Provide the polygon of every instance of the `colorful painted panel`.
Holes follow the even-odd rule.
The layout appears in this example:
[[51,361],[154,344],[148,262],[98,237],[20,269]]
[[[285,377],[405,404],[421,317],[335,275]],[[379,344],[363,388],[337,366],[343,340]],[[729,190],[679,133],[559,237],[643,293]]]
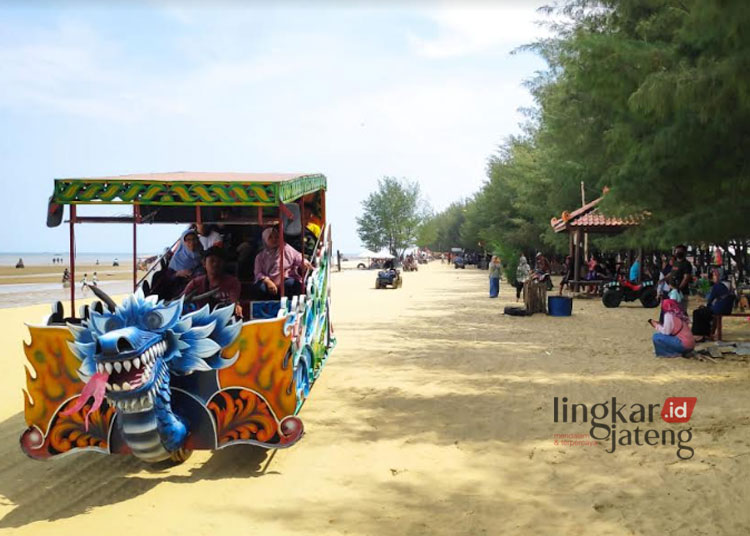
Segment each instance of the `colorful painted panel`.
[[322,189],[326,189],[326,178],[321,175],[311,175],[298,178],[293,181],[286,181],[279,184],[279,197],[280,201],[286,203],[291,202],[305,195]]
[[233,366],[219,371],[218,375],[220,388],[242,387],[260,394],[267,400],[275,415],[281,418],[295,413],[296,399],[293,386],[293,370],[289,352],[291,340],[283,331],[286,319],[282,317],[269,320],[252,321],[244,324],[236,341],[224,350],[224,356],[237,355],[237,359]]
[[144,180],[56,179],[52,202],[60,204],[82,204],[97,203],[120,204],[162,205],[184,205],[193,206],[202,205],[275,206],[282,202],[292,201],[303,195],[326,188],[326,178],[322,175],[309,175],[282,182],[255,182],[209,181],[203,182]]
[[24,348],[35,375],[28,373],[25,411],[28,428],[21,436],[21,447],[30,457],[42,459],[86,449],[104,453],[130,453],[148,462],[184,459],[184,453],[193,449],[215,449],[238,443],[249,443],[271,448],[290,447],[304,434],[301,420],[296,417],[334,344],[328,311],[331,242],[326,228],[314,259],[315,268],[307,279],[307,295],[281,300],[276,318],[240,323],[233,315],[233,306],[184,313],[182,300],[164,302],[138,291],[118,305],[109,300],[107,313],[90,308],[90,315],[78,325],[30,327],[31,343]]

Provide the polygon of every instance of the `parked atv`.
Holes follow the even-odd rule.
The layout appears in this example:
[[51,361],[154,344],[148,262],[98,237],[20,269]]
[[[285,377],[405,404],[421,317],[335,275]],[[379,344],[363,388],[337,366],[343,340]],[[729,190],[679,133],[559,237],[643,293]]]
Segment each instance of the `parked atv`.
[[375,286],[376,289],[383,289],[389,286],[395,289],[402,287],[402,280],[400,272],[396,269],[385,270],[379,271],[376,279]]
[[453,261],[454,266],[455,270],[460,268],[464,270],[466,265],[463,257],[459,256],[460,257],[455,257]]
[[619,280],[604,284],[602,300],[605,307],[610,308],[617,308],[623,300],[627,302],[639,300],[644,308],[653,308],[659,305],[657,290],[653,281],[645,281],[639,284],[634,284],[623,278]]

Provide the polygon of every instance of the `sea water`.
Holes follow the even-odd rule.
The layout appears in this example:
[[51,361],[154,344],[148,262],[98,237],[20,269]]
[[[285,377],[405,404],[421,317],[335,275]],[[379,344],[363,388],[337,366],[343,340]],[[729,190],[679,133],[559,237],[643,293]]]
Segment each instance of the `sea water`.
[[[69,253],[64,252],[0,252],[0,266],[5,267],[14,267],[20,258],[22,259],[25,266],[59,266],[64,267],[69,265]],[[100,265],[104,267],[111,266],[116,258],[119,262],[120,266],[126,266],[132,264],[132,252],[110,253],[101,253],[79,252],[76,255],[76,262],[78,265],[87,264],[94,265],[98,260]],[[145,258],[156,254],[154,253],[139,252],[138,258]],[[52,262],[53,258],[63,258],[62,264],[55,264]]]

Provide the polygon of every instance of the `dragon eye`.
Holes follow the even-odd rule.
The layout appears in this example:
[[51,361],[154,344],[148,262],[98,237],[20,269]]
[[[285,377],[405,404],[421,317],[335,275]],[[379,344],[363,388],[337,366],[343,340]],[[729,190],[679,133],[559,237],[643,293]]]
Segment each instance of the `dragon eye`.
[[154,310],[146,315],[145,319],[145,323],[149,330],[154,330],[160,328],[162,325],[163,320],[161,315]]
[[105,330],[107,331],[111,331],[119,329],[122,327],[122,323],[120,319],[116,317],[110,317],[105,323]]

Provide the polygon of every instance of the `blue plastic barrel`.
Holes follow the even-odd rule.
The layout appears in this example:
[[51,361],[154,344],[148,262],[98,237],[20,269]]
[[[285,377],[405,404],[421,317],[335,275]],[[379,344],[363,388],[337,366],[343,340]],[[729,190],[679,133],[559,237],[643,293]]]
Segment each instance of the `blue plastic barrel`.
[[548,314],[552,316],[571,316],[572,312],[572,298],[563,296],[548,296]]

